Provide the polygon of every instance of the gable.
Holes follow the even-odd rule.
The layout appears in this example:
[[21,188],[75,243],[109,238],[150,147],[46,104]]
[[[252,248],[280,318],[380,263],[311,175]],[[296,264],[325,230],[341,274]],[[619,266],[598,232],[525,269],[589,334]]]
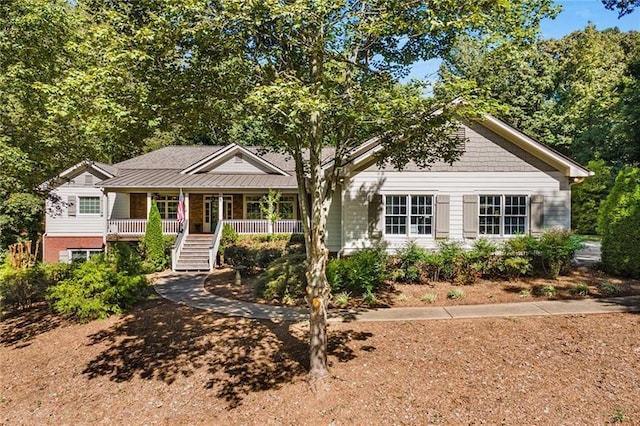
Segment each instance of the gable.
[[86,187],[95,187],[95,185],[111,177],[103,173],[96,168],[86,164],[84,165],[80,165],[68,170],[64,173],[54,180],[54,187],[75,187],[79,188]]
[[[442,161],[436,162],[428,169],[422,169],[411,162],[402,170],[413,171],[425,170],[443,172],[533,172],[537,171],[550,172],[558,171],[554,167],[529,153],[496,133],[477,123],[468,125],[462,124],[460,128],[467,139],[464,144],[464,151],[460,158],[451,165]],[[357,172],[366,170],[373,171],[379,169],[372,157],[371,159],[358,168]],[[390,165],[381,170],[394,170]]]
[[258,162],[253,158],[240,152],[236,152],[223,157],[201,169],[196,173],[227,174],[274,174],[273,168],[267,167],[265,165]]
[[[261,157],[245,148],[234,143],[229,145],[187,167],[180,172],[181,174],[192,175],[204,173],[227,174],[273,174],[287,176],[291,176],[287,172],[277,167]],[[229,164],[230,160],[234,164]]]

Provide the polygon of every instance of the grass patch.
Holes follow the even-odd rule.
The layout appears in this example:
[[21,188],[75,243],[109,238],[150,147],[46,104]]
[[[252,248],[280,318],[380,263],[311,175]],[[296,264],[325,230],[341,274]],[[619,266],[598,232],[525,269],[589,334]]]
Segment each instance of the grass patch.
[[463,290],[459,289],[451,289],[447,294],[447,298],[450,299],[454,300],[457,299],[462,299],[466,296]]
[[571,293],[578,296],[588,296],[590,293],[588,285],[587,285],[583,283],[577,283],[574,288],[571,289]]
[[421,298],[422,301],[429,304],[435,303],[437,299],[437,297],[435,294],[431,293],[425,293]]

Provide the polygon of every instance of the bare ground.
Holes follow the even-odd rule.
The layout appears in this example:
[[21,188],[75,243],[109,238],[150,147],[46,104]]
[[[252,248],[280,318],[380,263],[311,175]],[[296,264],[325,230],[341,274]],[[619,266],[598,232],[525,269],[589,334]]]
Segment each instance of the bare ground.
[[413,424],[598,425],[622,421],[626,424],[640,424],[640,315],[622,314],[412,322],[330,324],[329,357],[332,375],[312,390],[305,380],[307,353],[305,325],[222,317],[158,299],[145,302],[129,314],[81,325],[63,321],[42,308],[10,314],[0,323],[0,424],[334,424]]

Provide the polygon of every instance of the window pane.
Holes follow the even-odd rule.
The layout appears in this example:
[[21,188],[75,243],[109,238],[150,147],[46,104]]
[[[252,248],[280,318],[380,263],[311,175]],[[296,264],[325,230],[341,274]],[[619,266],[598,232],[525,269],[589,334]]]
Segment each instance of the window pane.
[[100,197],[79,197],[79,214],[100,214]]

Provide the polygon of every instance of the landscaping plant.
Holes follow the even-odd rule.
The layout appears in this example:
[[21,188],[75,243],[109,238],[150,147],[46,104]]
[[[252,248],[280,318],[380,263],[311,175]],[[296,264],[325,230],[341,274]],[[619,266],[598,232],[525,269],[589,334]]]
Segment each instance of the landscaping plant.
[[375,293],[384,283],[386,276],[386,269],[387,257],[385,249],[382,247],[360,249],[346,258],[334,259],[328,262],[327,269],[327,278],[333,291],[346,291],[355,294],[360,294]]
[[155,200],[153,200],[150,209],[145,234],[141,242],[142,250],[143,251],[147,268],[152,271],[161,271],[167,264],[165,253],[165,245],[162,232],[162,224],[160,214]]
[[305,293],[305,254],[291,254],[283,256],[271,263],[263,273],[257,278],[257,292],[263,297],[268,300],[279,300],[284,301],[285,296],[290,300],[303,298]]
[[639,259],[640,247],[640,167],[629,167],[620,171],[610,194],[602,205],[599,218],[599,229],[602,236],[602,267],[608,272],[616,275],[640,278],[640,263]]
[[116,263],[107,259],[104,255],[98,255],[81,264],[71,272],[71,276],[50,287],[47,293],[47,299],[58,313],[84,322],[105,317],[115,313],[120,313],[147,297],[149,293],[147,281],[144,275],[131,275],[117,270]]

